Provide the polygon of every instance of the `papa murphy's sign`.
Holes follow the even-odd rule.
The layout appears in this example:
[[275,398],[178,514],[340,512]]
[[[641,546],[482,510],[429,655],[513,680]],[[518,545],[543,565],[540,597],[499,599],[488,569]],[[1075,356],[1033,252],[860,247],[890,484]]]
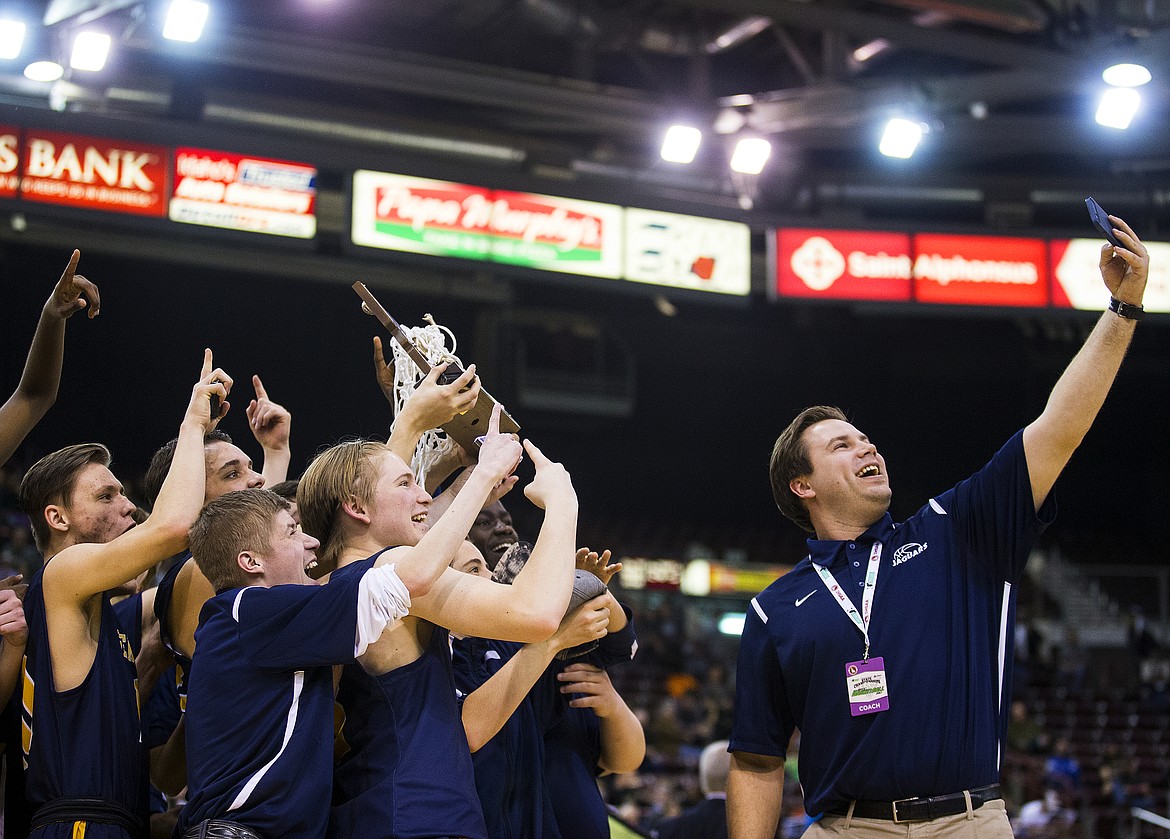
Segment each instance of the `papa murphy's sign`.
[[[1103,282],[1099,267],[1103,240],[1097,239],[1054,240],[1049,243],[1051,264],[1053,273],[1052,304],[1058,307],[1102,311],[1108,302],[1109,294]],[[1145,242],[1150,258],[1150,271],[1143,301],[1144,309],[1153,312],[1170,312],[1170,243]]]
[[169,206],[169,218],[174,221],[243,231],[309,239],[316,234],[315,206],[317,170],[309,165],[208,150],[181,148],[175,151],[175,183]]
[[622,245],[622,207],[550,196],[492,190],[474,186],[363,170],[354,173],[351,237],[355,244],[386,249],[492,261],[560,272],[615,278],[621,275]]
[[24,199],[37,202],[148,216],[164,216],[166,212],[167,149],[160,147],[111,139],[40,131],[29,128],[26,132],[20,193]]
[[905,301],[910,299],[913,267],[910,236],[905,234],[857,231],[796,229],[777,230],[775,246],[776,289],[780,295],[812,298]]

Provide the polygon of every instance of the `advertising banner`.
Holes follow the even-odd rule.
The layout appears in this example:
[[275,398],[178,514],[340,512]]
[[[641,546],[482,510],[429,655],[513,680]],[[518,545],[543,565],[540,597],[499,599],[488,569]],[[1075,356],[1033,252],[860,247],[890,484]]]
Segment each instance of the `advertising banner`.
[[386,249],[491,261],[551,271],[614,278],[620,278],[622,254],[622,208],[614,205],[541,195],[500,191],[442,181],[361,170],[354,173],[351,234],[354,244]]
[[750,291],[750,228],[740,223],[628,207],[625,212],[626,223],[625,280],[678,288],[747,296]]
[[[1109,293],[1104,285],[1099,268],[1103,239],[1054,240],[1049,243],[1053,277],[1052,288],[1052,305],[1059,307],[1103,311],[1109,301]],[[1146,242],[1150,257],[1150,272],[1144,298],[1144,308],[1151,312],[1170,312],[1170,243]]]
[[309,165],[216,151],[187,148],[175,150],[174,186],[169,206],[169,217],[172,221],[236,230],[308,239],[316,234],[315,206],[317,170]]
[[25,138],[21,196],[31,201],[112,212],[161,217],[166,215],[167,149],[160,147],[112,139],[57,133],[28,129]]
[[20,141],[21,129],[14,127],[0,125],[0,198],[13,198],[18,195],[20,179]]
[[776,232],[776,291],[781,295],[807,298],[906,301],[910,299],[913,262],[908,234],[861,231],[799,229],[781,229]]
[[920,302],[971,305],[1044,307],[1048,304],[1047,250],[1045,241],[1040,239],[938,234],[916,234],[913,238],[914,252],[914,296]]

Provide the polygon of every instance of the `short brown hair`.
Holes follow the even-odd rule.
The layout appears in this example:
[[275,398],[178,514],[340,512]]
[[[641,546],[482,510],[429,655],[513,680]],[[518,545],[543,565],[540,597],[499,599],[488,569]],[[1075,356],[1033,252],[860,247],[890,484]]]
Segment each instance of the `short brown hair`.
[[797,477],[811,473],[812,466],[802,434],[810,427],[822,421],[833,419],[848,421],[845,415],[839,408],[832,406],[813,406],[802,411],[779,436],[774,446],[769,465],[769,473],[772,490],[776,505],[784,515],[808,532],[815,532],[805,502],[790,489],[790,482]]
[[200,570],[218,592],[247,585],[249,580],[236,561],[240,552],[246,550],[265,552],[270,549],[274,518],[280,511],[289,509],[288,502],[271,491],[260,489],[250,489],[230,492],[208,503],[203,509],[190,531],[190,549]]
[[50,505],[67,503],[81,471],[89,464],[97,463],[108,468],[112,461],[110,452],[104,445],[97,443],[83,443],[66,447],[44,456],[28,469],[21,482],[19,493],[20,505],[30,520],[35,543],[42,554],[47,549],[51,532],[44,515],[45,508]]
[[319,540],[321,545],[317,553],[319,566],[324,574],[334,569],[342,548],[338,514],[343,503],[351,498],[363,502],[369,502],[375,478],[372,460],[389,450],[383,442],[365,439],[356,439],[339,443],[319,453],[301,477],[297,491],[297,506],[303,530]]
[[[177,437],[169,441],[157,450],[152,457],[143,481],[143,486],[148,504],[152,507],[156,503],[158,495],[171,467],[178,441]],[[227,433],[214,428],[204,436],[203,445],[207,446],[214,442],[233,443],[232,439]]]
[[295,479],[280,482],[268,488],[273,492],[290,502],[295,504],[299,481]]

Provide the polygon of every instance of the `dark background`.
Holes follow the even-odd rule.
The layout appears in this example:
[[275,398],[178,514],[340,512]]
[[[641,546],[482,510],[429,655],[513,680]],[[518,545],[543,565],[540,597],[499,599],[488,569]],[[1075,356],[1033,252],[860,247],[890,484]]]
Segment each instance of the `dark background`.
[[[684,301],[673,319],[660,315],[649,298],[520,280],[511,305],[588,312],[621,340],[636,362],[637,384],[633,414],[627,418],[590,417],[560,412],[514,411],[526,434],[570,469],[581,499],[583,525],[589,533],[628,532],[633,521],[731,546],[746,532],[785,555],[800,550],[798,530],[775,512],[768,483],[767,460],[776,435],[796,412],[811,403],[837,404],[876,442],[888,462],[895,493],[892,513],[900,519],[986,460],[1010,435],[1040,413],[1051,387],[1096,319],[1025,312],[963,313],[777,304],[754,298],[746,308]],[[115,453],[115,472],[126,481],[142,471],[154,449],[175,434],[207,345],[236,382],[224,428],[253,456],[261,455],[244,422],[252,373],[260,373],[272,397],[293,412],[293,473],[298,475],[317,450],[348,435],[386,435],[392,414],[373,381],[370,338],[381,330],[344,286],[274,279],[248,270],[208,272],[171,264],[160,250],[127,257],[83,254],[79,270],[101,286],[103,311],[93,322],[76,315],[68,324],[65,368],[58,402],[13,459],[18,468],[56,447],[84,440],[105,441]],[[1167,323],[1151,316],[1141,325],[1106,407],[1057,487],[1062,513],[1052,532],[1067,541],[1141,563],[1163,559],[1159,538],[1166,502],[1168,404],[1165,395],[1170,358]],[[0,385],[7,393],[17,382],[39,309],[68,258],[68,253],[8,244],[0,252],[0,285],[5,303],[0,340]],[[380,299],[405,325],[418,324],[427,311],[456,332],[464,362],[472,362],[480,304],[379,292]],[[512,395],[506,355],[495,370],[484,370],[486,385],[506,406]],[[516,495],[510,501],[525,532],[537,522]],[[763,556],[749,549],[750,559],[792,563],[798,555]]]

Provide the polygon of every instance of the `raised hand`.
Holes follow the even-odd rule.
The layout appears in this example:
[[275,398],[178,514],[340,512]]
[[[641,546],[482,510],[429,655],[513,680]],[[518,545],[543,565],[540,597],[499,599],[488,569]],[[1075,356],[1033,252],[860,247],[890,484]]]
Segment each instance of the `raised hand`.
[[447,368],[448,364],[437,364],[420,383],[403,407],[403,418],[415,428],[425,430],[438,427],[450,421],[458,414],[466,413],[474,407],[480,392],[480,383],[475,374],[475,364],[469,365],[466,371],[459,378],[447,385],[439,385],[438,378]]
[[610,581],[622,568],[622,563],[608,564],[612,554],[608,549],[598,555],[595,551],[591,551],[587,548],[580,548],[576,555],[576,568],[592,573],[600,579],[602,583],[608,586]]
[[45,310],[58,319],[66,319],[76,312],[89,306],[88,316],[91,320],[99,314],[101,304],[99,291],[96,285],[84,277],[75,273],[80,257],[80,251],[75,249],[69,262],[45,305]]
[[[203,364],[199,381],[195,384],[184,421],[193,421],[201,426],[205,434],[215,428],[218,423],[228,412],[230,405],[226,400],[234,381],[222,369],[214,367],[212,349],[205,349]],[[212,396],[216,397],[216,413],[212,415]]]
[[288,449],[291,424],[291,415],[289,411],[270,399],[258,374],[252,377],[256,398],[251,400],[245,412],[254,437],[265,451]]
[[536,471],[535,479],[524,488],[524,495],[541,509],[547,509],[549,502],[563,496],[575,501],[576,497],[569,474],[562,464],[551,461],[529,440],[524,440],[524,447],[533,461]]
[[497,490],[504,486],[504,491],[492,499],[490,503],[501,497],[515,484],[517,478],[512,475],[522,456],[522,447],[514,434],[501,434],[499,428],[502,406],[496,403],[489,420],[488,433],[482,438],[476,470],[493,480]]
[[581,694],[568,702],[571,707],[592,709],[597,717],[604,718],[612,714],[620,706],[621,701],[606,671],[593,665],[582,663],[576,663],[566,667],[556,678],[562,683],[560,692],[564,694]]
[[1141,306],[1149,270],[1149,257],[1148,250],[1126,222],[1119,217],[1110,215],[1109,219],[1114,225],[1114,235],[1124,247],[1115,247],[1107,243],[1102,248],[1100,268],[1104,282],[1112,295],[1123,302]]
[[561,650],[568,649],[592,642],[605,636],[610,618],[610,611],[608,607],[608,598],[603,594],[586,602],[565,616],[552,639],[554,646]]
[[[395,370],[393,356],[390,362],[385,361],[381,338],[376,335],[373,339],[373,358],[376,381],[385,398],[390,404],[394,405]],[[367,305],[363,303],[363,310]]]

